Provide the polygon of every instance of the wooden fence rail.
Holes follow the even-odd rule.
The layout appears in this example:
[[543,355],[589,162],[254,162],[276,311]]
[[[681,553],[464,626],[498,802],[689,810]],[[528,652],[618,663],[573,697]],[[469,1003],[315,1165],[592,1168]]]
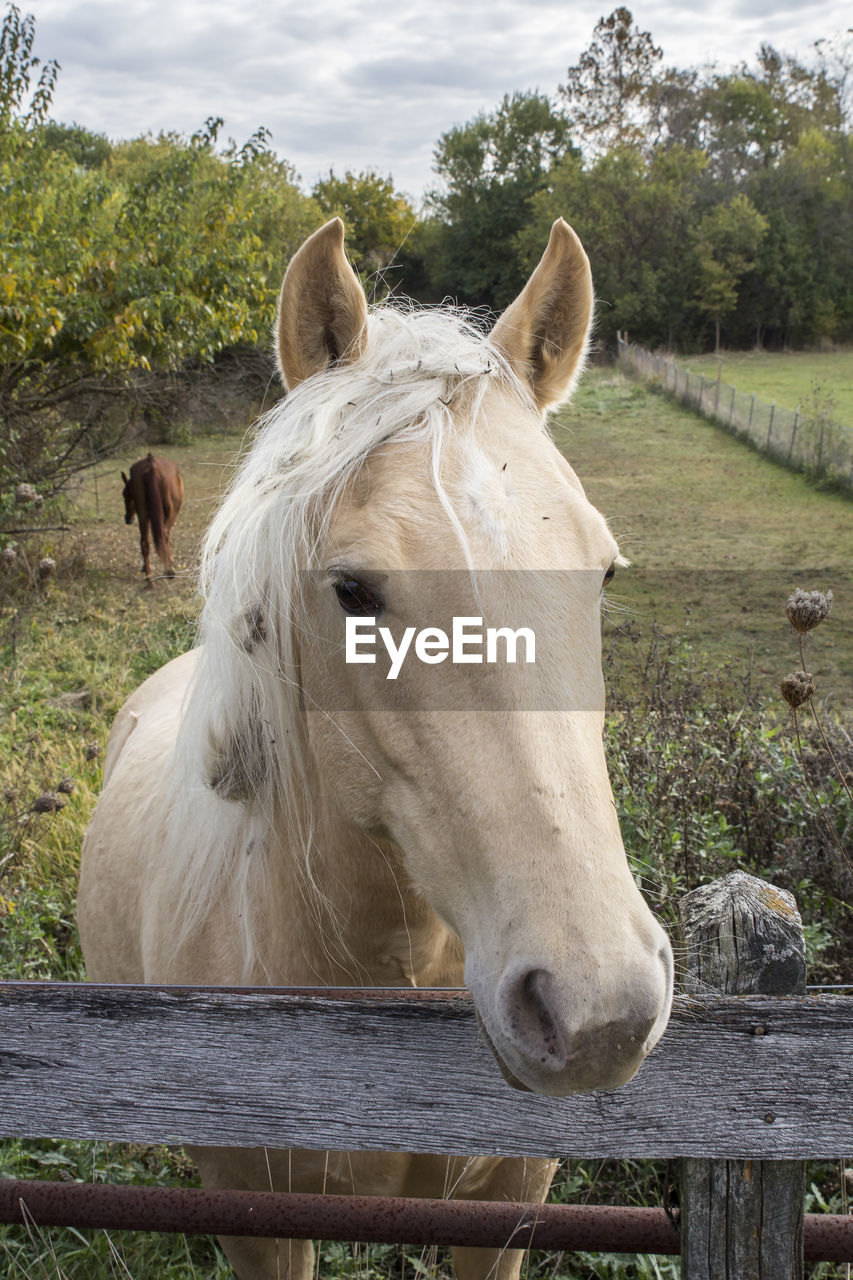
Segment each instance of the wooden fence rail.
[[[676,996],[670,1027],[634,1081],[615,1091],[553,1099],[509,1090],[477,1032],[472,1002],[464,991],[214,989],[13,982],[0,985],[0,1135],[24,1137],[493,1155],[655,1158],[688,1157],[684,1189],[697,1219],[695,1187],[708,1182],[705,1198],[738,1201],[737,1172],[726,1172],[722,1192],[711,1185],[722,1167],[697,1162],[833,1160],[853,1151],[853,999],[847,996],[763,994],[800,981],[795,953],[798,918],[788,895],[736,873],[713,900],[718,932],[708,931],[707,914],[693,912],[695,994]],[[749,1275],[734,1252],[731,1271],[710,1261],[712,1277]],[[759,987],[749,995],[708,993],[726,971],[728,991]],[[764,1280],[790,1280],[796,1270],[764,1268]],[[801,1237],[795,1222],[787,1229],[801,1258]],[[782,1166],[767,1165],[767,1188]],[[741,1170],[743,1183],[755,1182],[751,1169]],[[709,1214],[698,1229],[707,1237]],[[684,1275],[702,1275],[695,1264]]]
[[0,1134],[7,1136],[208,1144],[576,1157],[834,1158],[853,1149],[853,1000],[846,996],[768,997],[677,996],[669,1029],[634,1081],[616,1091],[552,1099],[509,1090],[477,1034],[472,1003],[465,992],[218,990],[38,983],[0,983]]

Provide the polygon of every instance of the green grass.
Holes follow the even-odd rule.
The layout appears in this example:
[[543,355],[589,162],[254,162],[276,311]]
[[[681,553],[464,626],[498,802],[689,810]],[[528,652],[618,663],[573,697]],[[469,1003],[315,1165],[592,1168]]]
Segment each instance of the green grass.
[[724,352],[720,358],[713,355],[680,357],[677,362],[683,367],[705,373],[706,378],[715,378],[721,362],[721,380],[748,395],[755,393],[758,398],[794,412],[799,406],[803,412],[824,410],[829,418],[853,427],[853,351],[824,352],[771,353],[767,352]]
[[853,505],[847,496],[818,490],[802,476],[782,468],[682,406],[609,368],[588,373],[571,407],[560,414],[554,433],[593,501],[606,516],[632,568],[619,572],[607,594],[612,606],[607,626],[618,627],[629,620],[647,635],[654,624],[688,640],[700,666],[751,673],[768,699],[776,699],[779,679],[794,665],[796,649],[783,604],[794,587],[834,591],[833,613],[814,640],[807,636],[807,655],[813,654],[820,695],[853,710]]
[[[173,539],[179,574],[174,580],[158,579],[152,591],[144,586],[137,528],[124,526],[121,473],[144,449],[85,474],[69,513],[74,530],[68,535],[37,535],[19,542],[31,564],[46,553],[57,560],[58,576],[39,591],[29,586],[23,571],[5,575],[0,621],[0,978],[80,980],[85,974],[73,915],[81,839],[101,785],[103,750],[111,721],[132,687],[193,642],[197,609],[193,566],[204,527],[240,442],[238,438],[210,437],[188,448],[169,447],[189,483],[187,500]],[[234,1274],[210,1237],[174,1237],[148,1233],[45,1231],[32,1227],[0,1229],[0,1276],[5,1280],[86,1280],[132,1276],[134,1280],[226,1280]],[[81,1143],[10,1141],[0,1144],[0,1176],[187,1185],[196,1180],[188,1160],[164,1149]],[[56,792],[62,780],[71,780],[63,808],[49,814],[32,812],[38,796]]]

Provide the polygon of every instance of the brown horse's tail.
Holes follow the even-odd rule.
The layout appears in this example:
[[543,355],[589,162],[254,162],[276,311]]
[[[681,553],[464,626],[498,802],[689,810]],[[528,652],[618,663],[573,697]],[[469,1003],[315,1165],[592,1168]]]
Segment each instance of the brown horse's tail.
[[167,565],[167,557],[164,528],[165,520],[159,481],[153,456],[149,455],[150,465],[145,468],[143,478],[145,496],[152,537],[157,553],[164,565]]

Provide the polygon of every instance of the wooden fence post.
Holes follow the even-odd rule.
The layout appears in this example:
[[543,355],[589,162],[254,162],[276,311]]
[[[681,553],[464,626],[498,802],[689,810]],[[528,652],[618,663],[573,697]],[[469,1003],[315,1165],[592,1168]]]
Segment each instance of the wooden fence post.
[[[805,1165],[800,1161],[709,1160],[692,1158],[681,1161],[682,1280],[802,1280]],[[689,995],[704,993],[790,995],[805,993],[805,956],[802,923],[792,894],[739,871],[686,895],[679,906],[686,949],[685,989]],[[754,1027],[753,1035],[772,1035],[772,1025]],[[776,1118],[768,1111],[767,1123]]]

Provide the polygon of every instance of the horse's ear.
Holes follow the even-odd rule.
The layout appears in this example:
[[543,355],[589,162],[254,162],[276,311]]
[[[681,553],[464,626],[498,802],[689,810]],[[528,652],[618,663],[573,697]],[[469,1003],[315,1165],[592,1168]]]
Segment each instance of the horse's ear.
[[290,391],[308,377],[327,368],[330,363],[354,360],[362,353],[366,337],[367,303],[363,288],[344,252],[344,226],[340,218],[334,218],[313,234],[302,246],[289,264],[281,289],[276,331],[278,365],[286,386]]
[[554,223],[545,253],[521,293],[499,318],[492,332],[492,341],[504,354],[515,371],[529,386],[538,407],[544,410],[567,399],[582,369],[592,315],[593,293],[589,262],[578,237],[561,217]]
[[125,484],[129,484],[129,479],[125,474],[123,471],[121,473],[122,479]]

